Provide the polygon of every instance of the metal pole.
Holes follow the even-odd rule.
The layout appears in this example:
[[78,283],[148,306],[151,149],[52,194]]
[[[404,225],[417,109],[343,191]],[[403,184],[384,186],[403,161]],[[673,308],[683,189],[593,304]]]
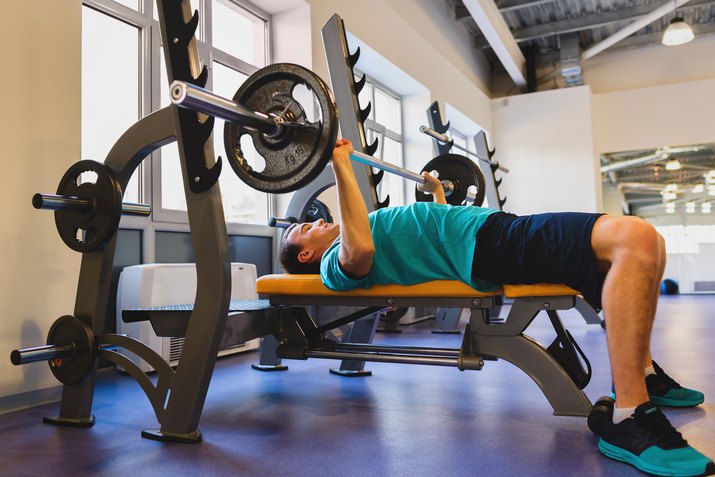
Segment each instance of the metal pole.
[[45,361],[58,358],[69,358],[75,353],[76,349],[74,343],[62,346],[58,345],[48,345],[36,347],[17,350],[13,350],[11,353],[11,361],[13,365],[18,365],[41,361]]
[[457,367],[458,363],[456,358],[442,357],[412,356],[389,354],[352,353],[310,350],[305,352],[306,358],[339,359],[345,359],[347,358],[355,360],[373,362],[382,362],[408,364],[415,364],[441,366]]
[[271,137],[276,136],[282,131],[281,118],[271,116],[262,112],[253,111],[231,100],[222,97],[200,87],[181,81],[174,81],[170,86],[170,95],[172,103],[181,107],[204,113],[213,116],[229,121],[236,122],[244,126],[256,129]]
[[[424,125],[419,128],[420,132],[424,133],[443,143],[447,144],[451,147],[454,147],[463,151],[474,155],[476,153],[454,143],[452,139],[447,136],[436,131]],[[509,169],[501,165],[496,161],[488,160],[477,156],[479,160],[483,161],[491,165],[496,167],[503,172],[508,173]]]
[[[35,209],[74,211],[82,213],[88,211],[91,207],[90,201],[79,197],[48,194],[38,194],[33,195],[32,203]],[[122,214],[127,215],[149,216],[151,212],[151,207],[145,204],[124,202],[122,205]]]

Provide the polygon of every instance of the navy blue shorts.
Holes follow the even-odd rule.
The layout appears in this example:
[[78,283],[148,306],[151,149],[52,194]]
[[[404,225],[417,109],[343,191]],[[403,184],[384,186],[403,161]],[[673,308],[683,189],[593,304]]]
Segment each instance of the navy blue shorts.
[[472,271],[473,275],[496,284],[562,283],[580,292],[586,301],[597,310],[601,310],[601,298],[602,278],[598,275],[591,242],[591,233],[595,222],[602,214],[570,213],[551,213],[522,216],[506,213],[493,213],[478,232]]

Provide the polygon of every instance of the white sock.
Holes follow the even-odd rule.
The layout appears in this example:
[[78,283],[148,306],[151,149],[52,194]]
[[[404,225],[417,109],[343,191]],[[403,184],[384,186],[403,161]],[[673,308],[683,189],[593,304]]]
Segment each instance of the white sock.
[[637,407],[622,408],[614,407],[613,418],[613,424],[617,424],[626,419],[632,416],[636,408]]
[[647,378],[647,376],[656,374],[654,367],[652,365],[645,368],[645,375]]

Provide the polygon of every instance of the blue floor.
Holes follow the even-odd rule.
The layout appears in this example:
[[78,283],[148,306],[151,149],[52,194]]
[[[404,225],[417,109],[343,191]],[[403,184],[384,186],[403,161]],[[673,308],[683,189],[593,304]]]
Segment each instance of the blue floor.
[[[141,429],[158,427],[148,400],[132,378],[109,369],[99,372],[93,410],[97,423],[90,429],[59,428],[42,424],[42,416],[57,415],[57,404],[45,405],[0,416],[0,476],[155,476],[549,476],[556,475],[601,476],[642,475],[638,470],[605,458],[596,450],[596,437],[589,432],[584,418],[553,416],[550,406],[532,379],[506,361],[487,362],[483,370],[461,372],[453,368],[367,363],[374,376],[363,378],[341,378],[327,372],[339,362],[322,360],[286,361],[291,370],[280,373],[262,373],[249,368],[259,357],[255,351],[219,359],[199,425],[205,440],[197,445],[166,444],[140,438]],[[666,410],[666,414],[692,445],[711,457],[715,453],[715,295],[662,297],[652,345],[656,359],[678,382],[705,391],[706,402],[697,409]],[[610,382],[604,332],[598,325],[586,325],[577,314],[567,313],[562,319],[593,364],[594,376],[586,391],[592,401],[609,392]],[[460,347],[461,335],[432,335],[429,322],[404,328],[402,334],[378,334],[376,342],[435,347]],[[550,342],[553,334],[546,316],[541,316],[528,331],[540,342]]]

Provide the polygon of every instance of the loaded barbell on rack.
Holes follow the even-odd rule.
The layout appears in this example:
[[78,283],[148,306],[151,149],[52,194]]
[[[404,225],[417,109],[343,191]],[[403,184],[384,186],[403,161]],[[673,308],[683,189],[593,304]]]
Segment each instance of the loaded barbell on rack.
[[[239,178],[255,189],[271,193],[283,193],[298,189],[317,177],[331,158],[338,132],[338,112],[331,91],[322,79],[308,69],[292,64],[274,64],[257,71],[244,82],[231,100],[186,82],[174,81],[170,87],[171,102],[178,106],[227,120],[224,132],[224,140],[229,162]],[[460,205],[464,203],[481,205],[484,197],[484,179],[478,167],[445,167],[445,163],[454,162],[454,155],[446,155],[431,160],[429,171],[437,170],[449,204]],[[350,156],[354,161],[392,173],[421,184],[426,180],[422,175],[357,151]],[[265,160],[265,167],[258,171],[251,166],[245,156],[240,140],[245,135],[249,135],[256,150]],[[295,91],[298,85],[304,85],[311,93],[319,110],[315,121],[310,121]]]

